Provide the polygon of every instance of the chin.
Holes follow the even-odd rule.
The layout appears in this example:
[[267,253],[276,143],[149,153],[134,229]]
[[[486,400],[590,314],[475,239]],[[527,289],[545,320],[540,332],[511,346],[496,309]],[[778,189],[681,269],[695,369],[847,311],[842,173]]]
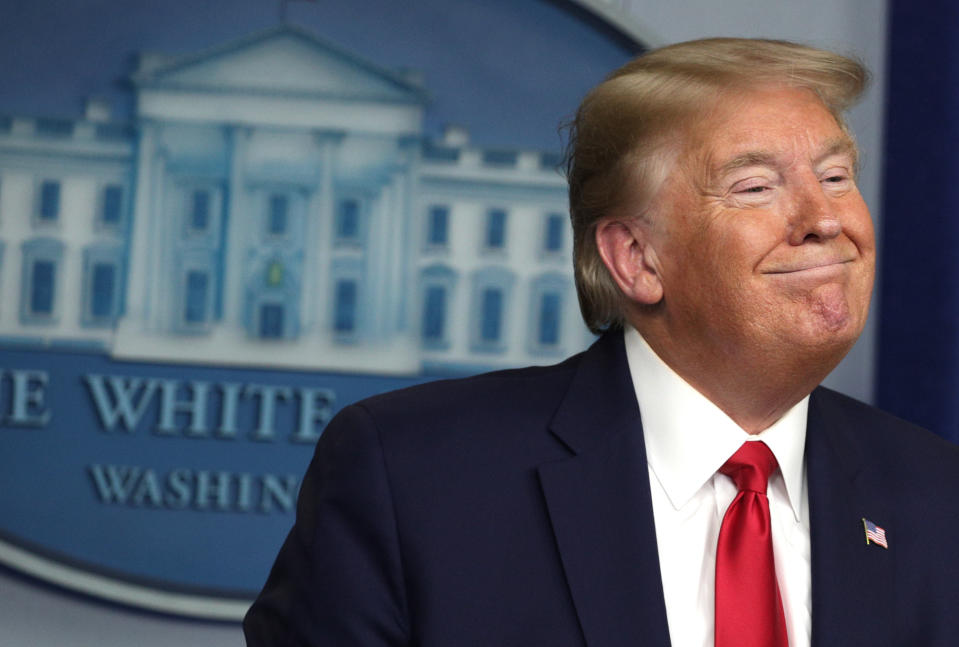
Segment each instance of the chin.
[[849,291],[842,286],[833,284],[823,287],[815,292],[802,304],[802,308],[795,319],[794,328],[800,337],[805,338],[803,345],[825,349],[835,348],[845,355],[858,338],[864,327],[868,310],[868,299],[849,298]]
[[781,321],[779,332],[778,347],[781,353],[780,359],[786,364],[793,364],[800,373],[813,370],[825,377],[848,353],[859,338],[865,323],[865,313],[845,307],[826,311],[819,309],[807,309]]
[[862,321],[857,318],[850,318],[839,324],[832,322],[814,329],[807,329],[793,339],[793,352],[801,364],[818,367],[817,371],[824,377],[845,357],[857,341],[862,329]]

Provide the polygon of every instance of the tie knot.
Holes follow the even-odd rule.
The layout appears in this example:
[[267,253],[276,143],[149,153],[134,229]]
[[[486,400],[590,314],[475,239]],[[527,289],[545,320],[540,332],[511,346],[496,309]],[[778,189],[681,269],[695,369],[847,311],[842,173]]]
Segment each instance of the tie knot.
[[776,458],[766,444],[760,441],[747,441],[729,458],[719,471],[732,479],[740,491],[747,490],[758,492],[762,494],[766,493],[768,479],[777,466]]

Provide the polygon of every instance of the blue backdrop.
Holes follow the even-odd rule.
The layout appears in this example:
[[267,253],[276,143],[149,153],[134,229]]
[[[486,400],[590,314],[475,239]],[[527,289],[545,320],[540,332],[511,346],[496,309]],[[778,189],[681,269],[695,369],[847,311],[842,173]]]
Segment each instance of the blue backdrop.
[[891,0],[888,92],[880,282],[879,342],[877,403],[880,407],[929,428],[955,442],[959,442],[959,287],[956,250],[959,246],[959,157],[955,148],[959,138],[959,87],[955,82],[959,60],[959,5],[948,0],[931,0],[919,3],[908,0]]
[[[278,0],[130,0],[60,0],[8,7],[0,24],[0,60],[19,64],[0,66],[0,490],[0,565],[73,590],[134,606],[197,617],[239,619],[238,608],[258,590],[293,519],[293,501],[316,439],[331,416],[354,400],[432,378],[490,367],[557,361],[583,347],[591,338],[579,319],[572,284],[570,235],[552,225],[566,220],[566,186],[556,168],[560,146],[557,128],[587,90],[639,48],[615,30],[561,0],[444,0],[290,3],[281,26]],[[147,591],[131,600],[128,584]]]

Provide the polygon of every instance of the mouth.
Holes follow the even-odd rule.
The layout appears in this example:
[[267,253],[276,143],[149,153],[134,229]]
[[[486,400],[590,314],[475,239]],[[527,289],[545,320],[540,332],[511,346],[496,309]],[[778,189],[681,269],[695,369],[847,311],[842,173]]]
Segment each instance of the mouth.
[[768,275],[790,275],[813,274],[827,274],[833,271],[841,269],[846,265],[852,263],[855,259],[837,259],[797,264],[780,267],[762,272]]

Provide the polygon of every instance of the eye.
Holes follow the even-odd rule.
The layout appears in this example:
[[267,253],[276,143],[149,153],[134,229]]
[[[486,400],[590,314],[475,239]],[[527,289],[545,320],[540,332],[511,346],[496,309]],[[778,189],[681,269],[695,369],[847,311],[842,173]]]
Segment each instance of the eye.
[[724,180],[728,183],[724,193],[730,205],[742,208],[760,208],[768,205],[774,200],[782,186],[783,180],[781,174],[765,166],[750,166],[732,171]]
[[841,167],[836,167],[826,170],[821,176],[821,181],[822,183],[831,187],[843,187],[852,182],[852,176],[848,169]]
[[820,182],[824,192],[837,197],[844,195],[853,189],[854,185],[850,175],[843,173],[827,173]]
[[765,178],[758,177],[754,177],[735,183],[731,188],[731,192],[735,194],[760,194],[772,190],[772,183]]

